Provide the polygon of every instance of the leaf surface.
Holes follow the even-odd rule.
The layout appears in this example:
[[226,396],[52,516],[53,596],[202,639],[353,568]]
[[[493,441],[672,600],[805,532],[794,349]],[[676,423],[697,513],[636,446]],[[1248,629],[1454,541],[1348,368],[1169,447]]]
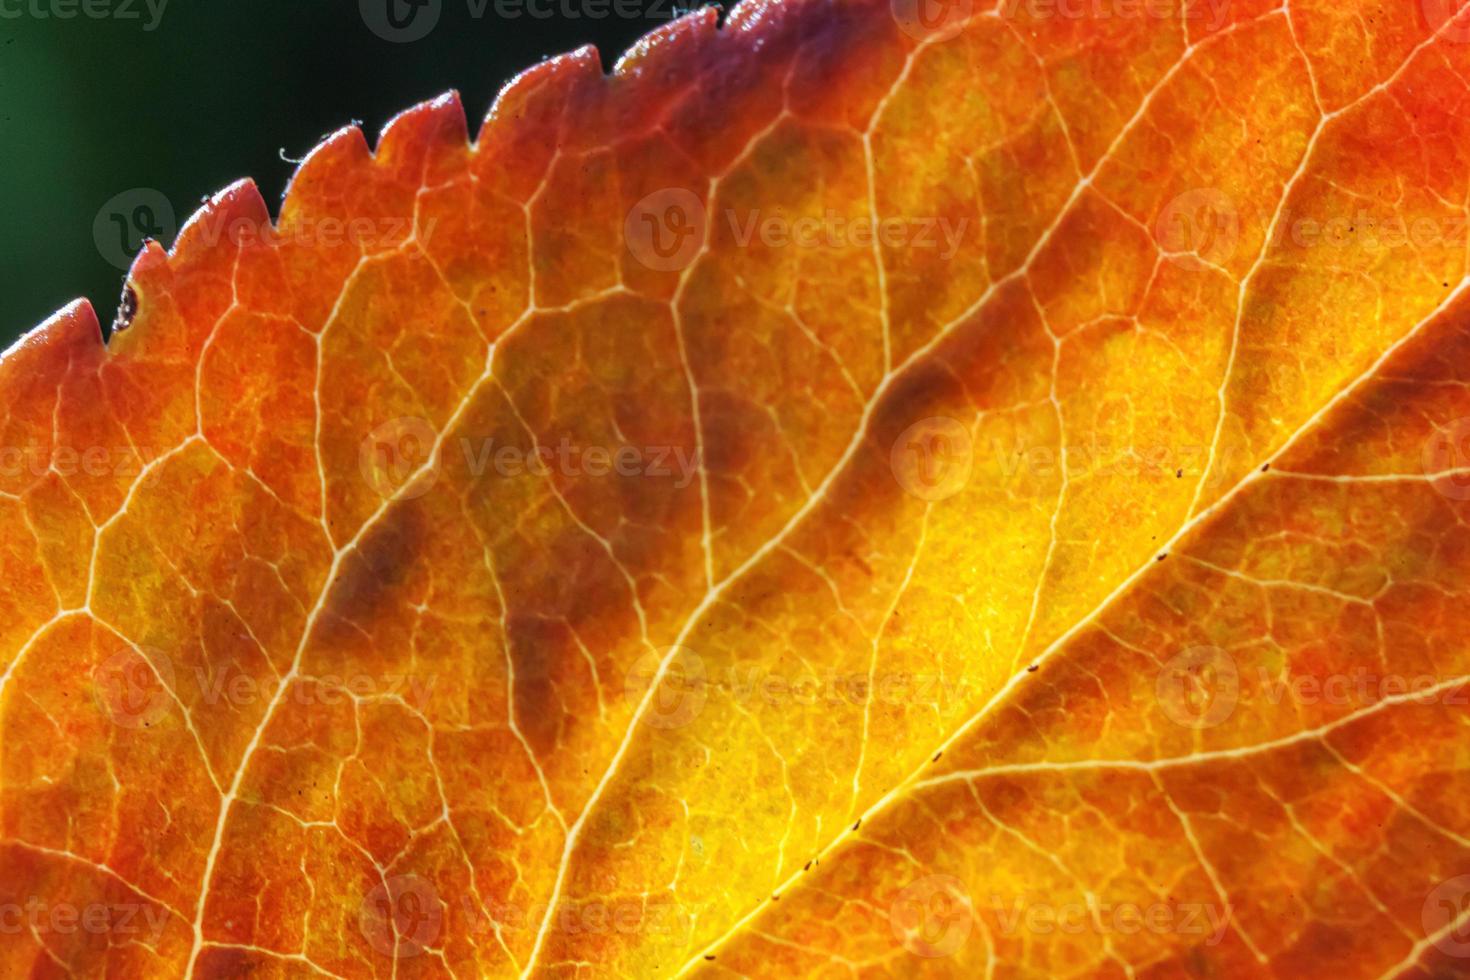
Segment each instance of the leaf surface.
[[507,86],[472,144],[454,95],[405,112],[371,150],[355,128],[331,137],[300,167],[275,222],[248,181],[210,200],[167,253],[150,245],[129,275],[127,313],[106,346],[86,303],[59,312],[1,359],[0,881],[5,975],[219,976],[752,975],[1451,976],[1466,969],[1463,901],[1470,888],[1465,585],[1470,576],[1463,449],[1470,412],[1466,310],[1470,19],[1436,6],[1318,3],[994,8],[790,0],[691,15],[648,38],[605,77],[590,49],[544,63]]

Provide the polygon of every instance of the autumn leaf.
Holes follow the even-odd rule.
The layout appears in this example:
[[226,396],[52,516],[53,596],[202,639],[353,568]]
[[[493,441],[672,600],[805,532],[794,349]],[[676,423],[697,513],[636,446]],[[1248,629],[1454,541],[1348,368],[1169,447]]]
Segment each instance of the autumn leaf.
[[249,181],[212,198],[167,253],[155,243],[137,258],[109,341],[86,302],[64,309],[0,358],[0,572],[0,976],[796,975],[1449,977],[1470,974],[1470,604],[1470,333],[1466,327],[1470,18],[1447,3],[1006,0],[1000,4],[780,0],[692,14],[645,39],[606,76],[591,49],[539,64],[505,88],[472,144],[456,95],[409,110],[370,148],[357,128],[332,135],[300,166],[275,221]]

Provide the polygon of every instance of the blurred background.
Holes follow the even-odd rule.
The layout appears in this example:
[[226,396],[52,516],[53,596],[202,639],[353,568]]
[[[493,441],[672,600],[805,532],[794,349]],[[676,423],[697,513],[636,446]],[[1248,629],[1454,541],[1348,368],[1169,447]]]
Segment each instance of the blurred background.
[[0,287],[0,350],[73,298],[90,298],[104,327],[113,319],[126,266],[146,234],[168,243],[203,198],[241,177],[253,176],[274,213],[293,166],[327,133],[360,120],[371,141],[395,112],[454,87],[462,94],[472,136],[499,88],[519,70],[541,59],[592,42],[609,68],[633,41],[688,9],[667,0],[15,0],[0,0]]

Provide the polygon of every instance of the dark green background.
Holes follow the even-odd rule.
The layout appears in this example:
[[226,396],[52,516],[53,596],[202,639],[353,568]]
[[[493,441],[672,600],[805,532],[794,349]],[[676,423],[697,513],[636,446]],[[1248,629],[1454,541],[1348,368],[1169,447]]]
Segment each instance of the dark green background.
[[[538,16],[500,17],[493,1],[478,9],[468,0],[444,0],[436,29],[414,43],[390,43],[369,30],[357,0],[169,0],[155,31],[144,31],[148,10],[139,0],[95,0],[111,17],[38,18],[33,10],[81,0],[0,0],[0,217],[0,349],[76,296],[91,298],[104,325],[112,321],[124,275],[99,252],[92,229],[100,208],[120,193],[142,187],[162,192],[182,223],[205,197],[243,175],[254,177],[274,211],[293,167],[280,156],[300,158],[325,134],[359,119],[371,138],[396,111],[454,87],[462,94],[473,133],[501,85],[521,69],[547,56],[595,42],[607,67],[639,36],[667,22],[675,11],[671,0],[622,0],[617,12],[590,0],[542,0]],[[126,1],[139,18],[116,16]]]

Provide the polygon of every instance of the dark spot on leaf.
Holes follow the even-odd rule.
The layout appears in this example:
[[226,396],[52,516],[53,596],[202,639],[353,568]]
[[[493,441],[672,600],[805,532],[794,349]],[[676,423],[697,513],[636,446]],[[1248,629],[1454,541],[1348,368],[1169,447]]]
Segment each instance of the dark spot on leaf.
[[534,751],[550,753],[566,738],[567,727],[579,723],[579,713],[565,703],[559,680],[571,675],[585,659],[582,643],[594,649],[609,645],[636,629],[635,613],[623,575],[596,541],[577,527],[568,527],[534,550],[512,550],[500,556],[500,578],[506,601],[506,639],[515,674],[513,695],[521,729]]
[[329,594],[325,609],[328,618],[336,618],[366,629],[374,620],[376,613],[388,602],[395,587],[403,581],[422,550],[425,532],[421,511],[411,502],[401,502],[391,506],[378,525],[367,533],[357,551],[346,560]]

